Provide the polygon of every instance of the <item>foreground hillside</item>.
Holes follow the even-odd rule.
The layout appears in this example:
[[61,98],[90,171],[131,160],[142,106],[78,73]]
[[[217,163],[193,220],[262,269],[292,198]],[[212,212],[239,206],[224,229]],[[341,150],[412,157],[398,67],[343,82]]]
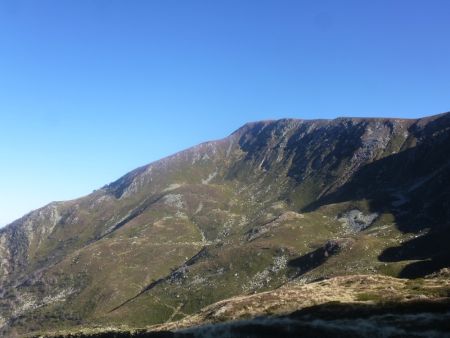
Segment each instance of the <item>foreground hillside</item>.
[[306,282],[328,277],[359,274],[377,274],[412,278],[423,277],[450,265],[450,248],[447,244],[450,237],[450,113],[417,120],[383,119],[289,120],[269,121],[247,124],[225,139],[200,145],[138,169],[87,196],[71,201],[54,203],[26,215],[0,231],[0,330],[4,335],[13,336],[40,330],[58,330],[81,325],[124,325],[139,327],[180,320],[219,300],[275,289],[291,281]]
[[246,337],[336,337],[399,336],[440,337],[450,334],[450,276],[447,272],[424,279],[408,280],[376,275],[343,276],[306,284],[291,282],[275,290],[251,295],[234,297],[211,305],[194,314],[179,321],[139,329],[113,328],[75,328],[57,333],[37,334],[31,336],[48,338],[91,337],[227,337],[233,336]]

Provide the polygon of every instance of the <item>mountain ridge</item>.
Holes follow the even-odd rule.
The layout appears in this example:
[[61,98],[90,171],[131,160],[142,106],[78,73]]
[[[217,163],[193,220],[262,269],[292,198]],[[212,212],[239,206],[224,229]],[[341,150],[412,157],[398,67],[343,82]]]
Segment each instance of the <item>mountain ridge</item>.
[[[418,118],[407,118],[385,117],[357,117],[339,116],[335,118],[327,119],[311,119],[287,118],[260,120],[249,122],[246,123],[229,134],[229,135],[222,138],[210,141],[205,141],[198,144],[179,151],[175,153],[149,163],[141,165],[125,174],[117,179],[94,190],[93,192],[104,189],[118,181],[126,176],[144,169],[153,164],[160,161],[167,160],[170,158],[186,151],[212,143],[223,141],[235,134],[239,134],[243,130],[254,126],[260,124],[275,123],[283,121],[312,122],[310,123],[319,122],[325,122],[349,120],[350,121],[377,121],[381,122],[396,121],[408,122],[413,121],[415,122],[431,120],[450,114],[450,112],[445,112],[443,113],[435,114],[430,116],[426,116]],[[53,204],[74,201],[92,194],[91,192],[87,194],[73,199],[65,200],[58,200],[52,201],[43,206],[28,212],[17,219],[9,223],[4,225],[1,229],[11,225],[16,222],[29,215],[30,213],[38,211]]]

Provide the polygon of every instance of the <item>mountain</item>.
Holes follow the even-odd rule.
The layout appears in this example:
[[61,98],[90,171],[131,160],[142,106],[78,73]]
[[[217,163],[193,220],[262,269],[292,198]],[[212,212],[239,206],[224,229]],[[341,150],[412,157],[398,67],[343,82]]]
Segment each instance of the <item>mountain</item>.
[[246,124],[225,139],[202,144],[137,169],[87,196],[71,201],[53,203],[32,212],[0,230],[0,327],[4,336],[19,336],[38,331],[55,331],[80,326],[121,326],[139,327],[181,320],[216,302],[229,298],[272,290],[291,283],[305,283],[346,275],[383,275],[405,278],[422,278],[450,266],[450,168],[450,113],[420,119],[342,118],[331,120],[301,120],[287,119]]

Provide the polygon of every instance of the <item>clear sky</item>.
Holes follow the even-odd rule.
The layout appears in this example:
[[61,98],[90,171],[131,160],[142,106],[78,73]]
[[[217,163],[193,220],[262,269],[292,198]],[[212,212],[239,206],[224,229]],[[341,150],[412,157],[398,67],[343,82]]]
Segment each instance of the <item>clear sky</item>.
[[203,141],[224,137],[247,121],[287,117],[304,118],[333,118],[339,116],[379,116],[416,117],[450,111],[450,0],[353,1],[217,0],[193,1],[83,0],[0,0],[0,226],[51,201],[79,197],[114,180],[132,169]]

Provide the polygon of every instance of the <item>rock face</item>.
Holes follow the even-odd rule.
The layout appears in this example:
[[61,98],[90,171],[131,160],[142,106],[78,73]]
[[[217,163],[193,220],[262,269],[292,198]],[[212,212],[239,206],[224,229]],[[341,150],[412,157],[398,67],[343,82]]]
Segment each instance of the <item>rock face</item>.
[[417,120],[381,119],[290,120],[266,121],[247,124],[225,139],[202,144],[135,170],[89,195],[73,201],[53,203],[29,214],[0,230],[0,324],[2,334],[12,336],[34,331],[100,323],[124,324],[138,326],[177,320],[221,299],[275,288],[290,280],[309,281],[342,274],[377,273],[406,277],[420,277],[450,265],[450,250],[447,244],[450,233],[450,113]]
[[356,209],[354,209],[344,213],[338,220],[347,226],[350,232],[358,232],[363,230],[370,226],[378,216],[378,213],[374,213],[365,215],[360,211]]

